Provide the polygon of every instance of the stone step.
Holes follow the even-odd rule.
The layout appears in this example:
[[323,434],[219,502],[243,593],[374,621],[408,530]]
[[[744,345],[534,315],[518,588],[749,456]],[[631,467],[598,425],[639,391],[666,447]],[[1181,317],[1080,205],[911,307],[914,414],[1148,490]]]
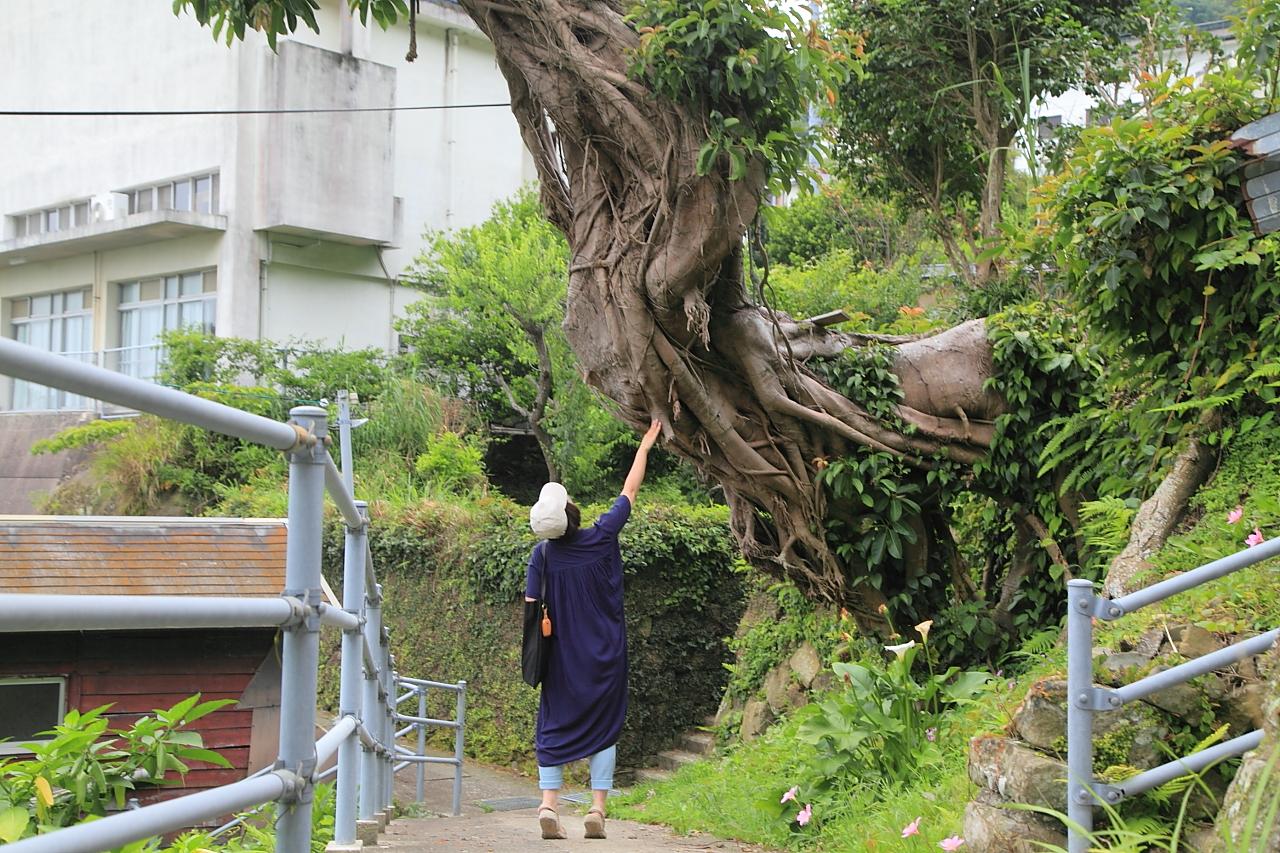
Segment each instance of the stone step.
[[686,765],[699,761],[702,756],[680,749],[673,749],[658,753],[658,765],[662,770],[675,771]]
[[655,784],[665,782],[671,778],[672,774],[668,771],[655,768],[640,768],[634,771],[634,784],[639,785],[650,783]]
[[698,731],[690,731],[682,734],[677,743],[679,749],[701,756],[709,755],[714,751],[715,743],[714,736],[708,732]]

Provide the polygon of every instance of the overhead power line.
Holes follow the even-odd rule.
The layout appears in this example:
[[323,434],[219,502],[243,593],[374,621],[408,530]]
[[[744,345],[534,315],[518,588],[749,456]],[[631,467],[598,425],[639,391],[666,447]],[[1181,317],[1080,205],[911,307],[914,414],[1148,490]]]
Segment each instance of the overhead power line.
[[506,107],[510,106],[510,102],[489,103],[378,107],[316,108],[244,109],[216,109],[200,110],[184,109],[162,110],[10,110],[0,109],[0,116],[20,117],[24,116],[37,117],[113,117],[255,115],[337,113],[393,112],[406,111],[429,111],[459,109],[476,109]]

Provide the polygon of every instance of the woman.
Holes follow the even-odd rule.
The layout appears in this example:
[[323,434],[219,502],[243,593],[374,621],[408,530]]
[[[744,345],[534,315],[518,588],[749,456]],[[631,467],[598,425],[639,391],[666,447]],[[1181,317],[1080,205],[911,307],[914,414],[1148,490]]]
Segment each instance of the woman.
[[553,638],[543,680],[536,732],[536,750],[542,799],[539,816],[542,839],[566,838],[558,817],[558,795],[563,783],[563,765],[582,758],[589,758],[593,804],[585,819],[585,837],[603,839],[606,795],[612,786],[617,741],[627,708],[627,658],[623,603],[623,581],[618,536],[628,518],[645,475],[648,455],[662,426],[655,420],[642,439],[619,497],[591,528],[580,529],[580,512],[560,483],[547,483],[530,513],[531,528],[543,541],[536,546],[527,566],[526,601],[539,597],[544,579]]

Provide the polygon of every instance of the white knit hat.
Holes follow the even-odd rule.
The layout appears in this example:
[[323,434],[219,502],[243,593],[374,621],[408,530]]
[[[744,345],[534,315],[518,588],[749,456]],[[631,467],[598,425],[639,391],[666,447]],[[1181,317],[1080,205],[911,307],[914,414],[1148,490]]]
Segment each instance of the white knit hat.
[[568,526],[566,508],[569,498],[566,490],[561,483],[550,482],[542,487],[537,503],[530,509],[530,525],[534,533],[542,539],[554,539],[564,535]]

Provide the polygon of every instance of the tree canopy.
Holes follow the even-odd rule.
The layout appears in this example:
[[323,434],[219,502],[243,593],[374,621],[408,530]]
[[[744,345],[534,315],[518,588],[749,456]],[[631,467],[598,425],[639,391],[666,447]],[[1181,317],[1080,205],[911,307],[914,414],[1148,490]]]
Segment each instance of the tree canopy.
[[495,204],[490,218],[479,225],[430,235],[427,247],[405,274],[406,281],[423,289],[429,298],[411,305],[398,328],[409,336],[422,369],[451,392],[478,404],[492,421],[501,423],[514,413],[538,440],[551,481],[561,478],[546,421],[554,393],[570,381],[569,353],[559,326],[563,320],[568,250],[563,237],[542,215],[535,193],[525,189],[513,199]]
[[837,0],[826,8],[834,24],[865,34],[867,55],[866,76],[847,83],[835,111],[839,168],[867,188],[926,213],[958,274],[981,281],[990,277],[990,266],[981,257],[984,247],[997,238],[1011,149],[1019,133],[1032,126],[1031,107],[1039,100],[1085,84],[1087,67],[1108,67],[1107,56],[1132,25],[1135,1],[1078,2],[1074,0],[941,0],[922,4],[903,0]]

